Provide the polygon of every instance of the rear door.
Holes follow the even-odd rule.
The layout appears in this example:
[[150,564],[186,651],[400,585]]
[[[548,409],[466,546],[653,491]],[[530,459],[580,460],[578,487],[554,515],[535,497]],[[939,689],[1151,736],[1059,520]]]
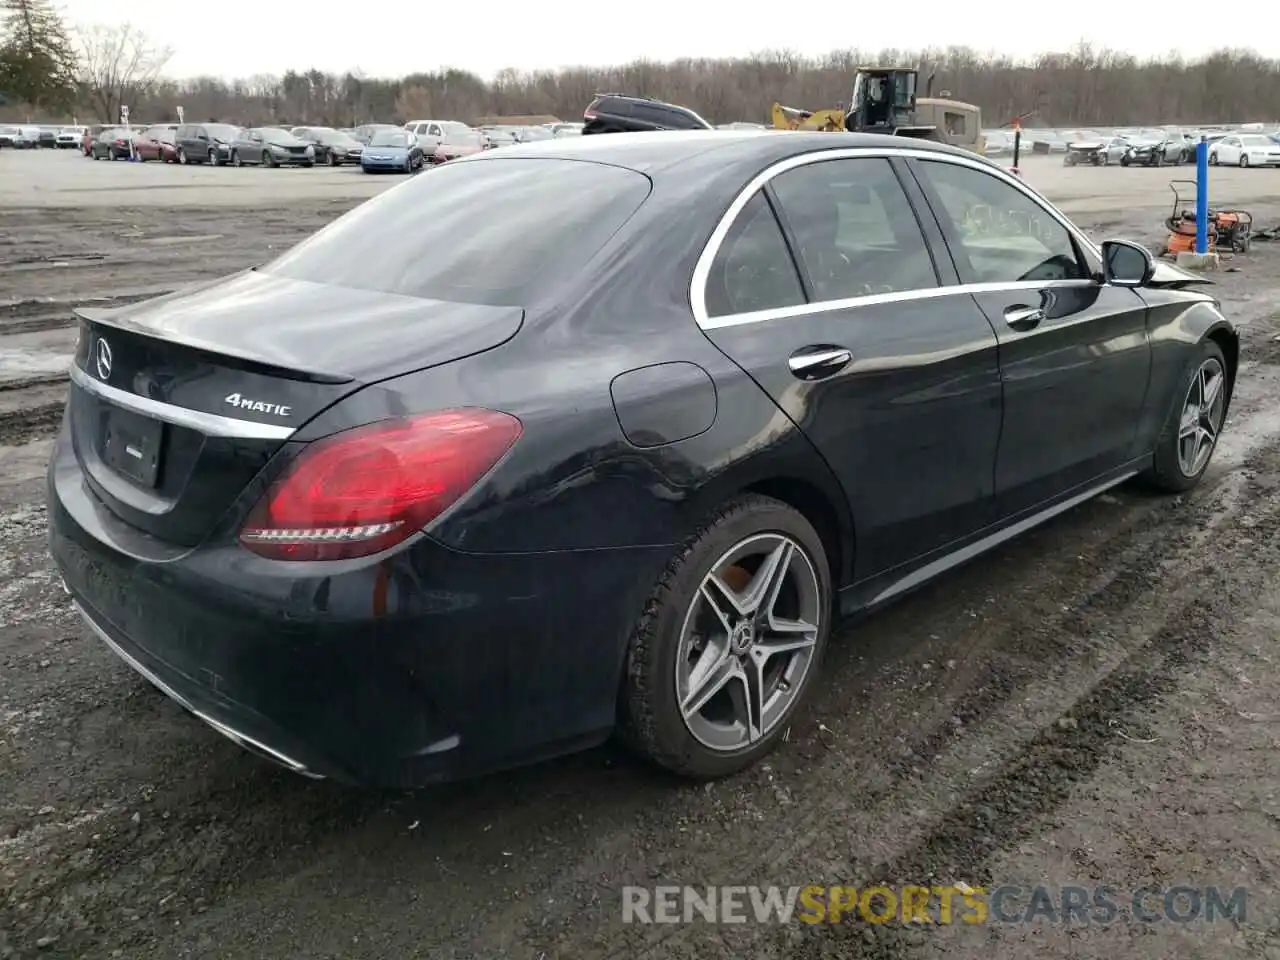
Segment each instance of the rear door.
[[1004,400],[1004,418],[996,469],[996,495],[1002,517],[1038,506],[1128,463],[1136,454],[1137,432],[1147,390],[1151,361],[1145,300],[1132,289],[1102,284],[1096,275],[1100,268],[1063,219],[1009,176],[985,166],[943,158],[911,160],[910,165],[930,198],[959,274],[997,332]]
[[997,339],[991,324],[968,292],[956,286],[953,267],[932,251],[943,246],[936,222],[919,221],[912,203],[924,204],[918,189],[885,156],[816,154],[801,166],[779,173],[741,209],[710,266],[700,321],[710,339],[754,378],[812,441],[842,484],[852,509],[859,542],[856,576],[860,579],[886,571],[978,531],[991,517],[994,464],[1001,419]]

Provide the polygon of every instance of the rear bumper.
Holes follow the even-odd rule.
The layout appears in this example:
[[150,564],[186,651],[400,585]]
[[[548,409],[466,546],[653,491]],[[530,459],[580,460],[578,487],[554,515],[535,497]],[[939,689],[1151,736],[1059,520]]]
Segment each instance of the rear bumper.
[[372,786],[409,787],[484,773],[572,751],[605,740],[615,723],[618,685],[629,632],[668,557],[665,548],[486,556],[456,553],[426,538],[391,556],[339,564],[289,564],[261,559],[228,542],[183,551],[163,544],[114,517],[89,489],[63,430],[55,448],[48,475],[49,547],[65,585],[97,636],[138,672],[209,725],[247,748],[301,774]]

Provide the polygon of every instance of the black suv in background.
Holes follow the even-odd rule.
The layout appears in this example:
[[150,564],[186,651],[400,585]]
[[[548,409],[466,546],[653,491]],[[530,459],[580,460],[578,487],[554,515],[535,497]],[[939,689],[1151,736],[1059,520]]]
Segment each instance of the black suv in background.
[[209,163],[216,166],[230,161],[231,144],[242,134],[241,128],[231,124],[217,123],[206,123],[202,124],[186,124],[179,126],[174,136],[175,148],[178,162],[182,164],[193,163]]
[[611,93],[597,95],[583,113],[583,134],[590,134],[663,130],[683,130],[712,129],[712,125],[688,108],[652,99]]

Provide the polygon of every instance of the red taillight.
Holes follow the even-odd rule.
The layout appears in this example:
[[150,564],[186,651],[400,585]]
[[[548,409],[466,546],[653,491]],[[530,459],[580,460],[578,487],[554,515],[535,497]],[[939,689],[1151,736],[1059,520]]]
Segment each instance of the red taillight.
[[282,560],[332,560],[366,556],[400,543],[441,514],[479,481],[515,443],[523,430],[520,421],[511,415],[483,409],[458,409],[387,421],[348,430],[310,444],[290,465],[253,510],[240,533],[241,544],[259,555]]

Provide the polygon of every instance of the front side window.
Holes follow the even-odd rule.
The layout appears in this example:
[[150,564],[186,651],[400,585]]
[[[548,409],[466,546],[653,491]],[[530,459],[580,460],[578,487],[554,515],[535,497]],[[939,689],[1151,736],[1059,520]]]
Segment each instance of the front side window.
[[795,240],[799,259],[811,282],[814,301],[828,301],[938,287],[938,280],[930,253],[905,193],[887,158],[857,158],[821,161],[786,171],[770,181]]
[[967,166],[941,161],[920,160],[917,167],[936,193],[941,208],[936,211],[947,228],[962,283],[1048,282],[1060,280],[1087,279],[1090,275],[1068,229],[1035,199],[995,176]]
[[709,274],[706,290],[706,309],[711,318],[795,306],[805,302],[803,288],[779,225],[763,193],[756,193],[740,212],[717,253]]

